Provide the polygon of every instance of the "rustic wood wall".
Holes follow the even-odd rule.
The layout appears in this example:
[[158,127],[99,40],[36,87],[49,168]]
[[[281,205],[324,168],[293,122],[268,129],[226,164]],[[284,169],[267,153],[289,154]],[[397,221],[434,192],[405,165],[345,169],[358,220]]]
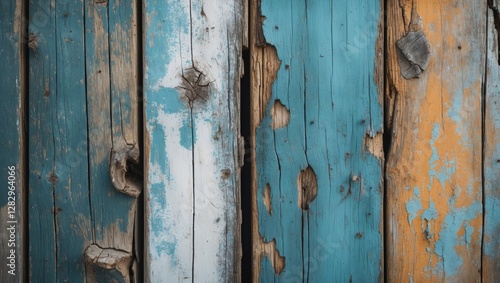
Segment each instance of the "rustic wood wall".
[[[0,139],[2,145],[0,165],[3,187],[0,197],[0,262],[15,256],[15,275],[9,274],[12,266],[0,264],[0,273],[15,281],[54,282],[240,282],[498,282],[500,278],[500,189],[499,0],[410,0],[230,1],[176,0],[154,1],[126,0],[14,0],[0,2],[0,93],[2,100]],[[242,244],[251,246],[251,254],[241,254],[241,221],[251,222],[251,235]],[[240,199],[241,169],[251,175],[249,198]],[[241,130],[240,107],[249,108],[249,129]],[[249,103],[240,104],[241,88],[249,88]],[[244,264],[250,264],[251,273],[241,273],[241,256]],[[241,202],[247,202],[252,209],[240,212]],[[243,62],[242,53],[249,47],[249,61]],[[241,76],[251,77],[248,84],[240,85]]]

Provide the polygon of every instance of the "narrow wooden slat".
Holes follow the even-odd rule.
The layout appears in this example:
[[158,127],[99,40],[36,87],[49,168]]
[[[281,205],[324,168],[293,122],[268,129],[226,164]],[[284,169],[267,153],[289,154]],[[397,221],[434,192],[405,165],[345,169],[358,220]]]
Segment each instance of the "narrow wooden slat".
[[29,251],[31,269],[30,280],[48,282],[78,281],[84,279],[84,261],[83,252],[92,240],[91,223],[89,203],[87,149],[87,124],[85,86],[84,15],[84,3],[76,0],[64,1],[37,0],[31,2],[29,31],[32,41],[29,56],[29,134],[29,222],[30,226]]
[[383,279],[383,228],[382,223],[383,169],[382,136],[383,127],[381,102],[383,95],[382,63],[383,30],[379,23],[383,18],[379,1],[264,1],[252,1],[250,42],[251,58],[253,173],[253,208],[254,282],[371,282]]
[[[390,282],[479,282],[481,269],[482,201],[481,157],[482,153],[481,122],[481,95],[484,82],[486,1],[478,0],[469,1],[389,0],[387,4],[387,105],[391,105],[388,128],[392,131],[386,171],[387,189],[387,248],[386,252],[387,278]],[[410,32],[422,31],[430,44],[430,62],[418,78],[408,79],[403,78],[398,60],[397,41]],[[412,61],[426,55],[424,47],[411,55]]]
[[145,103],[146,133],[145,137],[146,215],[147,222],[146,249],[146,278],[151,282],[162,282],[167,278],[176,282],[236,282],[240,281],[239,268],[240,251],[239,236],[239,157],[238,153],[239,137],[239,85],[241,62],[243,6],[239,1],[171,1],[160,2],[145,2],[144,18],[145,26]]
[[498,25],[500,24],[499,11],[500,6],[498,1],[489,1],[487,35],[487,49],[486,98],[484,106],[484,116],[485,120],[484,127],[484,194],[484,236],[482,265],[482,282],[496,282],[500,281],[500,178],[500,60],[498,30]]
[[[114,188],[110,175],[110,170],[114,170],[114,164],[110,164],[114,157],[121,158],[127,158],[127,143],[139,149],[138,97],[137,42],[137,2],[132,0],[122,1],[97,2],[92,0],[86,2],[86,61],[88,117],[89,125],[89,159],[92,220],[96,245],[104,249],[113,249],[128,253],[132,259],[133,252],[135,216],[137,207],[137,196],[126,195]],[[116,155],[112,155],[113,149]]]
[[25,153],[23,149],[24,133],[24,113],[23,109],[26,79],[24,72],[24,49],[27,43],[24,30],[25,20],[24,14],[26,9],[24,1],[16,1],[3,1],[0,5],[0,57],[3,61],[0,65],[0,89],[2,100],[2,109],[0,116],[2,123],[0,130],[0,143],[3,147],[0,162],[1,178],[3,185],[0,195],[0,222],[2,226],[0,233],[0,257],[3,263],[0,267],[0,272],[7,281],[14,282],[21,282],[25,279],[24,274],[27,269],[24,265],[23,251],[28,247],[23,246],[23,239],[24,229],[23,222],[25,205],[23,201],[25,194],[23,178],[25,172],[23,158]]

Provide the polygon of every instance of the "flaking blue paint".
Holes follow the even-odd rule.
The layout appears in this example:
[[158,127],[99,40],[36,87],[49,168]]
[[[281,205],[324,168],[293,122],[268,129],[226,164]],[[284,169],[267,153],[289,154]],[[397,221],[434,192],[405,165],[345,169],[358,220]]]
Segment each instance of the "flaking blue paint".
[[437,219],[438,215],[434,202],[431,200],[429,203],[429,208],[425,210],[422,214],[421,219],[423,224],[426,223],[427,225],[425,228],[424,232],[426,236],[429,240],[433,238],[434,234],[431,228],[431,220],[433,220]]
[[[266,241],[276,238],[276,246],[281,255],[286,258],[286,266],[281,275],[275,274],[267,259],[261,260],[260,282],[292,282],[304,280],[323,282],[334,281],[345,282],[350,280],[362,282],[373,281],[379,277],[382,252],[381,215],[381,161],[364,151],[363,141],[367,133],[372,134],[382,130],[382,111],[374,81],[375,45],[379,15],[379,1],[274,1],[264,0],[261,4],[262,15],[266,17],[263,28],[267,41],[276,47],[281,66],[272,89],[272,95],[266,108],[266,114],[256,132],[256,151],[258,179],[258,196],[262,196],[265,186],[269,183],[274,214],[268,215],[261,198],[258,199],[259,220],[259,232]],[[301,211],[298,205],[297,176],[308,165],[313,168],[317,176],[318,192],[308,211]],[[271,127],[270,108],[277,98],[289,107],[291,116],[288,126],[274,131]],[[336,252],[327,257],[318,257],[313,254],[319,239],[328,239],[341,244]],[[352,181],[352,176],[358,176],[357,181]]]
[[[438,123],[434,123],[431,140],[430,139],[431,151],[431,156],[429,160],[429,166],[430,168],[428,173],[430,178],[428,189],[430,190],[434,179],[436,178],[442,186],[455,174],[456,170],[456,161],[453,159],[450,160],[448,156],[439,156],[438,149],[436,142],[440,136],[440,126]],[[439,169],[437,163],[439,160],[442,164]]]
[[189,115],[187,118],[183,123],[182,127],[179,129],[180,133],[180,141],[181,145],[187,149],[191,150],[192,146],[195,141],[195,136],[193,135],[196,131],[192,131],[192,128]]
[[[443,226],[439,234],[439,239],[435,244],[434,252],[438,255],[439,262],[435,271],[444,271],[446,275],[451,277],[457,274],[463,263],[463,258],[458,254],[456,250],[458,246],[466,246],[471,242],[466,242],[467,237],[460,237],[456,234],[462,229],[466,229],[470,222],[476,218],[481,216],[482,210],[482,204],[477,201],[466,207],[455,207],[456,195],[450,199],[449,204],[450,208],[444,220]],[[466,231],[465,235],[469,233],[468,240],[473,231],[474,230]],[[480,242],[481,238],[482,237],[478,237]]]
[[406,209],[408,216],[408,221],[410,226],[412,226],[412,220],[416,218],[418,213],[422,208],[420,191],[418,187],[413,188],[413,195],[410,200],[406,203]]

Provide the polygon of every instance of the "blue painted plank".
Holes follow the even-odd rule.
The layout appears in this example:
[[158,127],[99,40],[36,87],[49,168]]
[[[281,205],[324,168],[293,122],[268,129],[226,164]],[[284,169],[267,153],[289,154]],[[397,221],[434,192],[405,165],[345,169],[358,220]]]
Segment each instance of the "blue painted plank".
[[83,252],[92,240],[92,234],[89,201],[87,146],[87,126],[85,80],[84,21],[84,3],[77,0],[58,2],[43,0],[32,1],[30,8],[30,21],[35,24],[29,26],[30,36],[36,40],[29,53],[29,132],[29,222],[30,226],[29,251],[31,268],[30,273],[30,280],[49,282],[82,280],[84,276]]
[[239,155],[239,88],[243,17],[241,3],[237,1],[179,1],[171,0],[163,2],[146,2],[144,11],[145,33],[144,43],[145,63],[144,79],[146,132],[145,136],[146,230],[146,279],[152,282],[161,282],[166,278],[179,282],[233,282],[239,279]]
[[[280,63],[273,62],[267,50],[253,65],[254,75],[268,81],[274,74],[259,71],[259,65],[280,64],[268,100],[264,89],[253,94],[255,141],[255,168],[254,175],[258,217],[254,226],[258,234],[254,234],[254,241],[264,247],[262,252],[258,246],[255,257],[254,276],[262,282],[372,282],[382,278],[383,246],[382,218],[383,164],[381,135],[383,127],[381,104],[376,82],[380,80],[375,73],[377,29],[380,18],[378,1],[301,1],[281,2],[264,0],[259,4],[264,17],[263,34],[268,44],[264,49],[275,48]],[[268,200],[262,197],[267,185],[270,189],[271,214]],[[278,110],[275,101],[279,101],[288,111]],[[267,243],[276,240],[276,249],[270,249]],[[289,123],[277,121],[289,114]],[[264,114],[261,120],[257,117],[258,106]],[[253,54],[262,52],[255,44]],[[252,19],[256,21],[260,15],[253,14]],[[254,79],[253,84],[261,84]],[[264,257],[272,259],[260,261]]]
[[487,44],[488,50],[487,49],[486,97],[484,113],[485,122],[484,127],[484,171],[484,229],[482,257],[482,282],[496,282],[500,281],[500,236],[500,194],[500,87],[498,83],[500,76],[498,37],[497,21],[499,5],[498,1],[490,1],[490,6],[488,10]]
[[89,130],[89,160],[92,221],[95,239],[95,244],[102,248],[112,248],[127,252],[132,255],[134,247],[134,225],[137,206],[137,197],[126,195],[114,188],[110,175],[111,154],[113,150],[125,144],[125,140],[138,148],[139,133],[138,112],[137,50],[136,1],[111,1],[103,3],[97,3],[93,1],[86,1],[86,55],[87,95]]
[[3,61],[0,65],[0,90],[2,101],[2,110],[0,114],[0,119],[3,123],[0,129],[0,142],[3,146],[0,162],[1,178],[5,185],[1,191],[0,198],[0,222],[2,226],[0,233],[0,257],[4,264],[0,265],[0,272],[6,280],[13,282],[22,282],[25,278],[23,274],[25,270],[23,251],[27,248],[24,244],[22,236],[25,228],[23,220],[24,215],[23,211],[25,207],[23,186],[24,166],[23,157],[25,153],[23,149],[24,133],[24,123],[23,110],[26,78],[24,74],[24,66],[25,60],[23,50],[27,43],[23,26],[27,23],[24,14],[26,8],[23,1],[3,1],[0,5],[0,57]]

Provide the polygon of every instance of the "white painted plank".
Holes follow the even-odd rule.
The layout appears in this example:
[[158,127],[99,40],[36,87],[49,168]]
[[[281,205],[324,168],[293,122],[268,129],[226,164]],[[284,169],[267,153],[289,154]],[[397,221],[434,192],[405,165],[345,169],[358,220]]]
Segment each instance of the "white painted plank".
[[160,282],[166,280],[201,282],[233,282],[239,280],[239,168],[238,164],[240,56],[242,41],[243,5],[237,1],[187,1],[167,1],[163,4],[145,4],[145,20],[146,24],[145,49],[146,161],[147,228],[146,247],[148,252],[146,273],[147,281]]

